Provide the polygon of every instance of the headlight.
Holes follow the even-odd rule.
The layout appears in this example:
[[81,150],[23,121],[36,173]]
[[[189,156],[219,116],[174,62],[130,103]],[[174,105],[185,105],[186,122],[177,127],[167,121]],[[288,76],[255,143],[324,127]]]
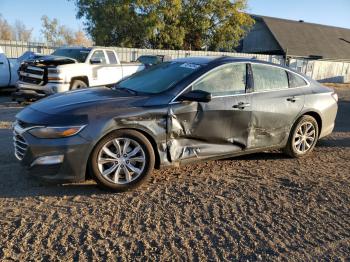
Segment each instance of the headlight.
[[50,68],[52,69],[48,69],[48,73],[51,74],[58,74],[62,73],[62,71],[58,69],[54,68]]
[[48,138],[46,139],[53,138],[63,138],[73,136],[79,133],[85,126],[86,125],[82,126],[76,126],[56,127],[39,127],[31,129],[28,132],[34,136],[38,138]]
[[62,71],[60,69],[52,68],[50,69],[48,69],[48,81],[62,81],[64,80],[64,76]]

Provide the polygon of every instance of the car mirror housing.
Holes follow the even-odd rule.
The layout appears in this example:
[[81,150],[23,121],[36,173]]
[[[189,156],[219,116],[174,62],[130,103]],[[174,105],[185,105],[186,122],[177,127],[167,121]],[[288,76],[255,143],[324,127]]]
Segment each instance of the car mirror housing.
[[90,63],[93,64],[101,64],[102,63],[102,59],[98,58],[92,58],[94,59],[90,59]]
[[195,90],[188,92],[179,96],[178,100],[181,101],[186,101],[203,102],[210,102],[212,98],[212,94],[208,92],[200,90]]

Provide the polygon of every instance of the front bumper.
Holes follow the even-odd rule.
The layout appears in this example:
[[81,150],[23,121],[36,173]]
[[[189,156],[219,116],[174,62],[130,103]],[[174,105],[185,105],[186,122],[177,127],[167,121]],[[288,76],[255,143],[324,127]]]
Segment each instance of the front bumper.
[[[14,134],[15,157],[26,167],[30,174],[44,179],[49,181],[58,182],[77,182],[85,180],[87,162],[91,148],[91,142],[80,136],[79,134],[68,138],[50,139],[40,139],[33,136],[28,132],[31,128],[24,129],[16,125],[13,130]],[[62,161],[41,161],[44,159],[58,159],[58,155],[62,157]]]
[[47,96],[54,94],[58,92],[62,92],[69,91],[70,87],[70,83],[48,83],[44,86],[29,84],[18,80],[17,85],[17,91],[12,94],[13,100],[20,102],[29,101],[33,101],[38,100]]

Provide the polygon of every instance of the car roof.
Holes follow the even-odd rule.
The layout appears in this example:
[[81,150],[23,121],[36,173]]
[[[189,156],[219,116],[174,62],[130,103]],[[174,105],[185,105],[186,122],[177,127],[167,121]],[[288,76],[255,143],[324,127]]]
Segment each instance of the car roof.
[[279,66],[284,67],[279,64],[276,64],[260,60],[258,60],[254,58],[238,57],[224,56],[200,56],[198,57],[190,57],[180,58],[172,60],[172,61],[186,63],[190,63],[203,65],[216,62],[240,62],[253,63],[251,62]]
[[190,57],[175,59],[171,61],[186,63],[190,63],[197,64],[205,66],[209,64],[218,64],[216,65],[233,62],[253,63],[257,64],[270,65],[293,72],[294,73],[302,76],[310,81],[311,81],[311,79],[305,75],[291,68],[284,65],[274,63],[256,59],[256,58],[237,57],[225,56],[203,56],[199,57]]
[[217,56],[199,56],[197,57],[188,57],[175,59],[171,60],[174,62],[187,63],[199,64],[202,65],[207,64],[221,57]]

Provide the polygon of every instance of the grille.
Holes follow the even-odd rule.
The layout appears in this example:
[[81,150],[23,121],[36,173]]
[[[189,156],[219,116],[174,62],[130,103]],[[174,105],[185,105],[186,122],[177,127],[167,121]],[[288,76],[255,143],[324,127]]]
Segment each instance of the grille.
[[14,124],[18,124],[21,128],[26,129],[26,128],[34,126],[34,125],[20,120],[16,120],[16,123]]
[[15,155],[17,159],[21,160],[23,159],[28,147],[28,145],[24,138],[14,129],[13,132],[13,139],[14,143]]
[[19,72],[20,78],[21,81],[26,82],[32,84],[39,85],[43,85],[45,82],[46,77],[45,70],[45,69],[37,67],[29,66],[22,66]]

